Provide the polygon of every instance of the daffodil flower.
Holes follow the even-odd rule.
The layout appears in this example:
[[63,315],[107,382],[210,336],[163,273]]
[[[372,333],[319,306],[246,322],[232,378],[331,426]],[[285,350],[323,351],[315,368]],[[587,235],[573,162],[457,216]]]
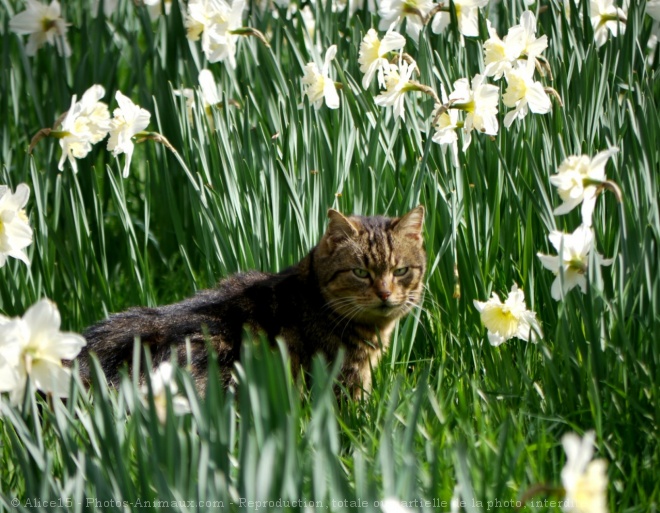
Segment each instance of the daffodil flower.
[[542,331],[534,312],[526,309],[524,292],[518,288],[517,284],[514,284],[506,300],[503,304],[495,291],[487,302],[474,301],[474,305],[480,313],[482,322],[488,331],[488,338],[491,345],[498,346],[510,339],[515,337],[525,341],[536,342],[537,336],[542,336]]
[[617,153],[618,148],[614,147],[600,152],[592,159],[585,155],[577,156],[570,156],[562,162],[557,171],[556,175],[550,177],[550,182],[558,188],[558,193],[564,203],[554,210],[554,215],[562,215],[569,212],[582,202],[582,221],[585,226],[592,226],[592,216],[599,190],[607,184],[613,184],[606,179],[605,166],[610,157]]
[[32,243],[33,233],[24,210],[30,194],[30,188],[25,184],[19,184],[13,194],[7,186],[0,186],[0,268],[5,265],[7,257],[15,258],[29,265],[29,259],[24,249]]
[[449,100],[452,101],[452,108],[457,108],[466,112],[463,128],[464,141],[463,146],[464,152],[470,144],[472,129],[491,135],[496,135],[499,128],[497,117],[499,100],[499,87],[485,83],[485,77],[478,74],[472,78],[472,83],[466,78],[457,80],[454,84],[454,90],[449,96]]
[[59,170],[63,170],[64,162],[67,157],[73,169],[77,173],[77,166],[76,159],[84,158],[89,152],[94,144],[101,141],[108,134],[111,125],[108,107],[105,103],[99,101],[105,94],[105,89],[99,85],[94,85],[85,92],[80,101],[76,103],[76,95],[73,96],[71,106],[67,112],[57,135],[51,131],[51,135],[58,137],[62,150],[62,156],[58,165]]
[[374,76],[377,73],[379,86],[385,89],[385,74],[389,73],[391,65],[386,57],[388,53],[402,49],[405,45],[405,37],[394,31],[388,31],[381,41],[378,37],[378,33],[374,29],[370,29],[362,40],[360,46],[358,62],[360,65],[360,71],[364,74],[362,82],[363,87],[367,90]]
[[58,397],[67,397],[69,389],[70,369],[63,366],[62,360],[73,360],[86,344],[85,339],[78,334],[60,331],[61,319],[56,305],[47,299],[42,299],[27,310],[22,318],[9,318],[0,316],[0,392],[9,392],[11,404],[18,405],[24,394],[28,375],[39,390]]
[[169,15],[171,11],[172,4],[172,0],[143,0],[143,4],[147,7],[149,15],[151,20],[156,20],[163,12],[163,5],[164,7],[164,14]]
[[[215,124],[211,108],[211,106],[221,103],[219,90],[212,73],[207,68],[200,71],[198,78],[203,104],[203,108],[209,125],[213,130]],[[178,90],[174,90],[173,93],[178,96],[182,96],[186,98],[186,106],[189,120],[192,124],[193,118],[193,111],[196,107],[195,96],[194,90],[189,88]]]
[[[458,23],[458,28],[462,36],[475,37],[479,35],[478,20],[478,9],[484,7],[488,4],[489,0],[454,0],[454,6]],[[446,11],[441,11],[434,15],[431,28],[434,33],[441,33],[450,25],[451,21],[450,13]]]
[[[586,294],[586,274],[588,269],[589,257],[593,247],[593,233],[590,227],[581,224],[571,235],[557,231],[552,231],[548,237],[551,243],[557,251],[558,255],[554,256],[539,253],[537,254],[543,266],[553,272],[556,276],[551,288],[552,298],[558,301],[574,287],[579,286],[582,292]],[[603,259],[600,255],[596,254],[596,261],[603,265],[609,265],[612,261]]]
[[507,89],[502,98],[503,102],[505,106],[515,108],[507,113],[504,119],[504,126],[508,129],[516,119],[523,119],[527,114],[530,111],[536,114],[545,114],[551,110],[552,104],[549,97],[545,91],[543,85],[539,82],[534,80],[534,66],[531,60],[526,63],[506,72]]
[[61,17],[60,2],[54,0],[48,5],[43,4],[36,0],[27,0],[27,9],[15,15],[9,22],[9,27],[12,32],[21,35],[30,35],[26,49],[26,54],[32,56],[46,43],[56,46],[58,53],[62,56],[67,57],[71,56],[71,49],[66,37],[68,23]]
[[[154,404],[157,416],[161,423],[164,423],[167,417],[167,393],[168,389],[172,399],[173,413],[176,415],[182,415],[190,412],[190,404],[188,399],[178,393],[178,388],[173,378],[173,368],[170,362],[163,362],[159,366],[150,376]],[[140,389],[142,397],[143,404],[147,405],[148,386],[142,385]]]
[[485,41],[483,46],[485,54],[484,59],[485,66],[484,73],[487,77],[492,77],[496,80],[500,79],[505,73],[512,69],[512,65],[521,55],[524,48],[522,38],[510,38],[506,36],[501,40],[492,24],[487,20],[489,35],[489,39]]
[[619,30],[624,31],[625,29],[627,18],[625,11],[615,5],[613,0],[590,0],[590,19],[594,32],[594,38],[597,46],[600,47],[606,43],[609,33],[614,37],[618,36]]
[[396,498],[392,497],[387,497],[382,501],[381,505],[381,509],[382,513],[412,513],[412,510],[404,506],[402,502]]
[[567,433],[562,438],[562,442],[566,455],[566,463],[561,472],[561,480],[566,493],[563,510],[569,513],[607,513],[607,486],[608,482],[607,473],[607,462],[603,459],[592,460],[594,451],[595,435],[594,431],[588,431],[582,439],[576,433]]
[[536,18],[533,12],[529,11],[522,12],[519,24],[510,28],[506,39],[513,45],[520,46],[521,50],[521,55],[527,56],[528,59],[533,61],[548,47],[548,40],[546,34],[536,38],[537,25]]
[[202,38],[202,48],[207,59],[212,63],[227,60],[229,65],[232,69],[236,67],[235,55],[236,51],[237,30],[241,28],[243,12],[246,6],[245,0],[235,0],[230,4],[222,0],[191,0],[188,4],[188,9],[185,22],[188,39],[194,41]]
[[317,110],[321,107],[324,101],[328,108],[335,109],[339,108],[339,98],[334,80],[330,78],[329,74],[330,70],[330,65],[336,54],[337,50],[336,45],[332,45],[327,50],[325,56],[324,63],[320,71],[316,63],[308,63],[304,69],[304,75],[302,79],[302,83],[305,89],[304,93],[308,98],[310,102]]
[[147,127],[149,123],[151,115],[147,110],[143,109],[136,105],[119,91],[117,91],[115,97],[120,107],[114,110],[114,117],[111,121],[110,137],[107,145],[107,149],[112,152],[115,157],[122,153],[126,154],[125,164],[123,170],[123,178],[129,177],[130,165],[134,148],[134,144],[132,138]]
[[660,22],[660,0],[648,0],[646,3],[646,13],[655,20]]
[[458,118],[459,114],[458,110],[449,108],[449,100],[443,86],[441,86],[441,93],[442,105],[438,107],[438,110],[434,117],[434,125],[435,131],[432,137],[433,142],[439,144],[444,152],[447,147],[451,149],[452,162],[458,167],[458,139],[457,130],[464,125]]
[[379,30],[386,31],[399,24],[406,18],[406,30],[408,34],[413,40],[418,41],[420,33],[424,25],[426,17],[434,6],[434,3],[430,0],[383,0],[379,3],[378,14],[380,18],[379,26]]
[[393,64],[385,78],[386,90],[373,99],[377,105],[385,107],[390,106],[394,107],[394,116],[404,120],[405,116],[404,101],[404,96],[406,92],[414,90],[420,90],[417,84],[410,81],[412,74],[416,68],[416,62],[409,63],[401,59],[397,68]]

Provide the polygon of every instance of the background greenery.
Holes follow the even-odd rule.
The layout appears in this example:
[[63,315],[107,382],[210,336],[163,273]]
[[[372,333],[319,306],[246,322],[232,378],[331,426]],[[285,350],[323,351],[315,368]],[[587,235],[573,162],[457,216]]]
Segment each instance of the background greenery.
[[[187,41],[179,7],[152,23],[144,7],[122,0],[112,18],[92,17],[87,3],[67,2],[64,9],[73,56],[64,60],[49,46],[32,58],[25,55],[25,39],[8,32],[8,20],[25,5],[15,0],[0,0],[0,184],[28,183],[33,191],[27,209],[36,237],[30,249],[31,267],[13,260],[0,270],[0,312],[18,316],[44,296],[58,303],[65,329],[76,331],[128,306],[173,303],[235,271],[253,268],[275,271],[299,260],[319,240],[328,207],[356,213],[397,215],[422,202],[427,208],[425,235],[429,264],[424,308],[400,324],[376,377],[374,393],[366,402],[336,404],[331,389],[332,369],[316,366],[317,388],[300,396],[281,355],[247,345],[237,392],[226,395],[213,385],[205,399],[198,397],[185,371],[178,374],[193,414],[159,424],[152,409],[137,401],[136,383],[127,378],[118,393],[97,383],[90,394],[76,384],[66,404],[35,399],[17,410],[0,404],[0,511],[33,511],[38,499],[42,510],[121,511],[135,501],[222,501],[227,510],[240,509],[240,499],[321,501],[331,511],[357,511],[341,500],[366,500],[364,511],[380,511],[376,502],[390,496],[406,501],[422,498],[438,501],[417,510],[446,512],[457,489],[467,512],[498,509],[493,501],[520,500],[535,484],[559,485],[564,456],[559,440],[564,432],[596,429],[599,455],[608,461],[610,511],[642,512],[658,510],[660,454],[658,441],[660,332],[659,200],[660,79],[657,65],[648,62],[652,24],[640,1],[632,0],[625,34],[595,49],[591,25],[573,9],[567,20],[559,1],[536,3],[541,29],[551,40],[546,54],[564,105],[543,116],[531,116],[493,138],[477,135],[456,169],[429,136],[432,100],[415,92],[407,95],[405,124],[372,102],[377,90],[363,91],[357,56],[361,37],[379,20],[366,10],[334,12],[325,4],[313,5],[319,49],[306,43],[300,16],[250,7],[246,24],[266,32],[270,49],[252,37],[239,40],[236,69],[205,63],[198,44]],[[621,205],[609,192],[599,198],[594,219],[599,253],[614,258],[613,266],[590,269],[587,295],[575,290],[559,304],[549,296],[553,275],[542,267],[535,253],[554,253],[546,237],[555,228],[570,232],[579,224],[579,211],[556,219],[551,213],[560,201],[548,178],[568,154],[593,154],[614,145],[621,149],[606,169],[624,192]],[[32,136],[67,110],[72,97],[96,83],[104,85],[111,110],[118,89],[152,113],[150,129],[164,134],[178,150],[189,173],[163,145],[150,141],[137,145],[129,178],[121,179],[121,166],[100,143],[79,165],[79,174],[56,170],[61,150],[56,140],[41,140],[31,156],[26,151]],[[483,70],[482,39],[467,38],[462,47],[455,29],[439,36],[428,31],[405,48],[419,63],[420,81],[437,89]],[[515,281],[525,290],[528,306],[537,312],[546,336],[536,346],[516,340],[491,348],[472,300],[485,300],[493,290],[505,296]],[[301,93],[302,68],[332,44],[339,45],[332,72],[343,85],[339,110],[313,109]],[[183,100],[172,89],[197,86],[198,71],[208,66],[221,86],[224,103],[234,100],[240,105],[212,109],[215,130],[198,110],[190,123]],[[523,1],[493,3],[486,12],[502,34],[521,17]],[[267,510],[308,511],[303,504]],[[527,503],[524,511],[559,511]],[[174,510],[199,511],[185,502]],[[170,510],[154,503],[140,510]],[[534,498],[560,498],[541,490]]]

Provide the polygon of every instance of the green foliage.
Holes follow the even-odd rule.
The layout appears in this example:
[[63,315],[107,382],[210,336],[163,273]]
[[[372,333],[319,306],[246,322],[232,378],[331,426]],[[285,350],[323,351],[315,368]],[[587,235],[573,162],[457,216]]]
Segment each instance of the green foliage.
[[[591,25],[579,19],[579,5],[566,18],[562,1],[542,2],[538,20],[550,43],[546,54],[563,107],[555,101],[549,115],[530,115],[492,138],[477,133],[456,168],[431,139],[433,101],[418,92],[407,93],[405,123],[374,104],[375,86],[364,92],[357,60],[360,38],[378,20],[366,10],[334,12],[324,2],[313,5],[319,49],[307,44],[301,16],[253,10],[247,23],[268,35],[270,47],[251,37],[239,38],[236,69],[206,62],[198,44],[187,41],[180,7],[152,22],[145,7],[123,0],[111,18],[92,17],[86,3],[67,2],[64,8],[73,55],[65,60],[49,45],[30,58],[25,52],[25,38],[8,31],[9,18],[24,7],[20,1],[1,0],[0,28],[0,184],[29,183],[32,193],[26,210],[35,233],[28,266],[12,259],[0,271],[0,312],[17,316],[43,296],[57,302],[65,329],[76,331],[128,306],[163,304],[181,299],[235,271],[253,268],[276,271],[299,260],[320,238],[329,207],[350,213],[399,215],[419,203],[426,205],[425,238],[430,263],[423,307],[399,325],[383,363],[375,372],[375,392],[363,402],[336,401],[332,391],[333,363],[316,362],[309,391],[292,383],[285,355],[246,343],[236,389],[225,394],[213,379],[205,397],[200,397],[186,369],[177,370],[179,388],[191,403],[191,413],[159,422],[153,405],[141,402],[138,383],[126,377],[118,391],[106,388],[97,367],[90,392],[76,381],[67,402],[28,396],[22,410],[0,401],[0,511],[126,511],[122,502],[153,501],[139,510],[197,511],[218,510],[258,509],[242,501],[319,501],[331,511],[381,511],[377,501],[394,496],[419,511],[447,511],[457,485],[467,511],[488,510],[488,501],[519,501],[536,483],[559,485],[564,456],[559,441],[563,432],[596,429],[599,455],[609,460],[609,510],[639,512],[658,509],[660,454],[658,441],[660,336],[660,182],[660,71],[647,61],[652,20],[644,14],[644,2],[632,0],[625,33],[596,49]],[[574,290],[560,303],[549,295],[554,275],[543,268],[535,253],[554,253],[546,236],[554,228],[570,232],[580,223],[579,212],[553,217],[560,199],[548,180],[566,156],[598,153],[612,145],[620,148],[606,170],[624,193],[621,204],[608,191],[599,197],[594,216],[597,251],[615,262],[609,267],[591,266],[587,294]],[[116,161],[101,142],[78,165],[80,172],[58,171],[59,141],[45,138],[28,154],[29,141],[39,129],[50,126],[92,84],[103,84],[111,110],[118,89],[152,114],[150,128],[169,139],[177,155],[155,140],[137,144],[129,178],[121,178],[122,160]],[[483,69],[482,39],[467,38],[461,47],[456,29],[437,36],[428,29],[405,49],[418,61],[421,82],[437,90]],[[509,291],[514,282],[524,289],[528,307],[536,311],[546,336],[535,345],[516,340],[492,348],[472,302]],[[332,73],[342,85],[339,110],[314,109],[302,94],[303,65],[322,56],[331,43],[339,46]],[[212,106],[213,128],[200,108],[188,119],[185,100],[173,90],[195,86],[200,68],[210,68],[222,91],[222,106]],[[493,3],[487,13],[502,34],[521,17],[523,1]],[[260,507],[262,511],[303,511],[307,504]],[[524,511],[559,511],[528,504]]]

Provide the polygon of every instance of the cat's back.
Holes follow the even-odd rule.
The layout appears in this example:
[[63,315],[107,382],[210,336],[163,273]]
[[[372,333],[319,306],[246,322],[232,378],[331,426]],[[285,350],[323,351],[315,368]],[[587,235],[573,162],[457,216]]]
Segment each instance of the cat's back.
[[83,334],[88,343],[80,357],[81,375],[89,379],[89,352],[95,352],[106,375],[113,383],[118,381],[117,371],[123,363],[131,361],[134,343],[138,340],[149,348],[155,363],[167,359],[172,346],[181,346],[187,341],[194,346],[205,346],[207,341],[221,341],[224,346],[232,345],[241,338],[244,325],[251,324],[259,304],[259,295],[267,296],[276,275],[255,271],[235,274],[221,281],[216,288],[201,290],[191,297],[176,303],[157,307],[134,307],[120,313],[112,314],[106,319],[88,328]]

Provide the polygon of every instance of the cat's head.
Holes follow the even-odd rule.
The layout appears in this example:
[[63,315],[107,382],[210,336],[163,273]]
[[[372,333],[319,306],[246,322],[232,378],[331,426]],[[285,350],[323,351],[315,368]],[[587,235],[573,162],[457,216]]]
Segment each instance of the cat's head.
[[424,206],[418,206],[400,218],[345,216],[332,209],[328,211],[329,225],[315,252],[315,270],[322,293],[330,308],[344,317],[360,322],[383,326],[406,314],[419,302],[423,286],[423,278],[426,266],[426,255],[423,245],[422,233],[424,214]]

